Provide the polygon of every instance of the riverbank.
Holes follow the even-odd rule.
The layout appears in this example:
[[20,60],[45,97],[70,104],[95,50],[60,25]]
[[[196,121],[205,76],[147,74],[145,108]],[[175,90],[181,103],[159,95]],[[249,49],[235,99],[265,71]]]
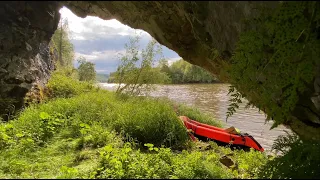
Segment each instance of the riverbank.
[[[245,99],[239,106],[236,113],[226,121],[226,114],[230,102],[228,101],[230,97],[228,94],[229,84],[185,84],[181,85],[156,85],[156,89],[151,91],[149,95],[156,98],[167,98],[171,101],[179,104],[183,104],[188,106],[197,108],[202,112],[208,113],[212,117],[226,127],[234,126],[241,130],[243,133],[247,133],[253,136],[262,146],[267,152],[271,150],[274,140],[281,135],[286,135],[285,130],[290,132],[290,130],[281,125],[271,130],[273,122],[271,121],[266,122],[266,117],[264,113],[256,108],[245,108],[246,103]],[[101,83],[97,84],[102,88],[112,91],[114,91],[118,84]]]
[[15,119],[0,125],[1,138],[0,143],[0,177],[7,178],[255,178],[259,170],[267,161],[266,154],[256,151],[246,152],[218,146],[214,143],[210,143],[210,148],[206,150],[199,148],[199,144],[195,144],[189,140],[185,129],[178,119],[178,115],[186,115],[201,122],[214,125],[221,126],[217,121],[197,110],[182,106],[178,106],[178,114],[174,110],[170,101],[158,98],[118,96],[114,93],[97,88],[87,83],[76,82],[72,79],[54,75],[48,85],[50,89],[50,98],[40,104],[35,104],[27,108]]

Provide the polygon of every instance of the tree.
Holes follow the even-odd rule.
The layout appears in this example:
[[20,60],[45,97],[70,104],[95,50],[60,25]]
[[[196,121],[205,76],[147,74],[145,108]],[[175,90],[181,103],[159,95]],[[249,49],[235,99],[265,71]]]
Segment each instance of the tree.
[[188,63],[182,59],[180,60],[175,62],[169,67],[169,69],[170,70],[166,69],[166,64],[162,65],[162,70],[168,72],[169,72],[169,76],[171,79],[173,84],[174,83],[210,83],[215,81],[215,78],[209,72],[202,68],[198,66]]
[[97,73],[96,78],[97,81],[101,83],[105,83],[108,82],[109,75],[107,74],[103,74]]
[[96,79],[96,77],[95,64],[91,62],[88,62],[85,58],[81,56],[78,60],[79,65],[78,70],[79,80],[82,81],[95,81]]
[[209,72],[198,66],[187,63],[184,70],[183,81],[183,82],[196,83],[210,83],[214,81],[215,81],[214,78]]
[[73,68],[74,52],[73,44],[70,41],[69,34],[68,19],[60,19],[60,22],[58,27],[53,36],[52,35],[51,43],[56,50],[58,51],[59,59],[58,63],[57,64],[57,69],[64,68]]
[[158,67],[160,68],[161,72],[167,73],[169,75],[171,72],[169,67],[168,60],[164,59],[163,59],[159,61],[159,63]]
[[112,72],[109,74],[108,81],[106,82],[111,83],[117,83],[115,79],[116,73],[117,72]]
[[154,38],[150,41],[145,49],[142,49],[139,55],[139,48],[138,44],[141,37],[137,35],[129,40],[129,44],[125,44],[126,53],[120,55],[120,64],[114,74],[114,81],[119,83],[116,93],[121,93],[125,92],[131,95],[138,95],[143,92],[147,93],[154,88],[153,84],[162,83],[168,80],[168,76],[164,73],[160,71],[160,68],[154,68],[154,63],[163,59],[162,50],[160,45]]

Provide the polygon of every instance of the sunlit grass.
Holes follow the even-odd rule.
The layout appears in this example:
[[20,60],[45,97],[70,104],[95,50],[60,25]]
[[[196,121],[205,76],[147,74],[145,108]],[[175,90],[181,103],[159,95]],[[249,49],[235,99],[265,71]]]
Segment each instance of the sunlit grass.
[[[213,142],[210,149],[206,151],[199,149],[198,145],[190,141],[185,128],[179,119],[177,115],[186,115],[195,120],[220,127],[221,125],[210,116],[192,108],[179,105],[177,110],[174,104],[168,100],[145,97],[135,97],[123,95],[118,95],[112,92],[95,88],[89,91],[82,91],[82,85],[76,86],[65,86],[69,79],[63,79],[66,83],[58,83],[58,76],[54,76],[54,86],[62,85],[66,88],[54,87],[55,91],[65,91],[69,93],[60,92],[44,103],[32,105],[24,110],[16,119],[4,124],[0,124],[0,177],[5,178],[133,178],[255,178],[260,167],[267,162],[266,154],[256,151],[246,152],[218,146]],[[231,153],[230,157],[235,164],[233,168],[228,168],[219,161],[221,157]]]

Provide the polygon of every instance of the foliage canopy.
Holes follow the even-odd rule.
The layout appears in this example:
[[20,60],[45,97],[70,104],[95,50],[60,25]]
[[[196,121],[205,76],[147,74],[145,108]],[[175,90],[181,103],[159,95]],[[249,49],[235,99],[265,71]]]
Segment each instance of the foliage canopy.
[[[260,17],[249,21],[254,26],[253,29],[245,32],[241,35],[234,54],[231,59],[231,64],[228,69],[232,86],[230,90],[233,96],[230,105],[229,114],[233,113],[237,107],[236,103],[241,102],[241,98],[245,97],[249,99],[249,104],[255,104],[267,114],[267,120],[271,119],[275,120],[274,127],[290,120],[299,100],[299,96],[303,94],[307,90],[308,86],[312,85],[319,66],[320,49],[319,32],[320,19],[319,6],[319,2],[296,1],[298,2],[282,2],[280,6],[273,11],[266,9],[261,9],[262,13]],[[239,90],[241,96],[237,95]]]

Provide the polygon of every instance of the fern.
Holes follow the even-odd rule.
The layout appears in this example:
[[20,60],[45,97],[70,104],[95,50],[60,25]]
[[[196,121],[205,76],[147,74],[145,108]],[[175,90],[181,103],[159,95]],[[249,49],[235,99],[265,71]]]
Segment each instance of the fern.
[[282,153],[282,154],[272,159],[265,165],[261,167],[258,176],[264,179],[293,179],[291,178],[300,179],[312,179],[319,178],[320,174],[320,162],[319,145],[320,145],[318,141],[302,141],[297,135],[293,134],[287,132],[287,135],[278,137],[275,141],[272,149]]
[[301,142],[297,135],[295,134],[289,133],[288,131],[284,131],[286,132],[286,135],[282,135],[278,136],[276,140],[274,142],[272,146],[272,150],[275,150],[276,153],[280,152],[284,154],[288,153],[289,151],[293,145]]
[[227,109],[228,109],[227,113],[226,114],[226,122],[229,117],[230,117],[235,113],[238,108],[239,110],[239,104],[243,103],[242,102],[241,98],[242,99],[243,98],[241,94],[242,93],[237,92],[234,86],[229,86],[229,90],[228,95],[231,94],[231,97],[229,99],[230,104],[229,104]]

